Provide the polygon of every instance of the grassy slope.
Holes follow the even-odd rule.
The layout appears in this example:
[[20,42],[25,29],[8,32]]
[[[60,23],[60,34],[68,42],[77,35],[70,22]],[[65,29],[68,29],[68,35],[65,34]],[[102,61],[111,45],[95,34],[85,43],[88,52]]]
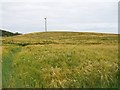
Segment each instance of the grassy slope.
[[0,55],[0,90],[2,87],[2,47],[0,45],[0,52],[1,50]]
[[85,33],[69,32],[63,33],[65,32],[48,32],[44,33],[45,32],[41,33],[35,33],[27,34],[20,36],[22,35],[11,37],[9,37],[4,40],[4,43],[17,44],[23,44],[21,43],[26,44],[113,44],[118,42],[117,37],[118,36],[114,34],[110,34],[94,33]]
[[117,35],[113,34],[84,33],[80,33],[66,32],[47,32],[45,33],[33,33],[29,34],[10,37],[3,38],[3,87],[81,87],[88,88],[92,87],[97,88],[102,88],[117,87],[118,82],[118,39]]

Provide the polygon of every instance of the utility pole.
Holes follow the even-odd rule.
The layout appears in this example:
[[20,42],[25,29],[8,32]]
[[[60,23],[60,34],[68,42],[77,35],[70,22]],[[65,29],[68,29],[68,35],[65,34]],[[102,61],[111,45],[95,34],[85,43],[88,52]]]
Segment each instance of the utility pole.
[[45,32],[47,32],[47,18],[43,18],[45,19]]

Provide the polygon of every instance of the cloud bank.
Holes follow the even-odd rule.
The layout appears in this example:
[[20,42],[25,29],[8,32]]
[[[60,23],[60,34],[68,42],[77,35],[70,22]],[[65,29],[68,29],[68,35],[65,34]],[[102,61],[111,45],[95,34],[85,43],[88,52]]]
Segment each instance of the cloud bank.
[[117,33],[118,31],[117,27],[118,13],[118,5],[116,1],[114,0],[84,0],[86,1],[80,0],[38,0],[40,1],[30,0],[19,1],[15,0],[6,0],[2,1],[2,8],[1,6],[2,14],[2,28],[4,28],[12,31],[15,32],[27,33],[32,32],[40,32],[44,31],[44,17],[47,17],[48,21],[48,30],[62,30],[84,32],[92,32],[90,31],[96,32],[100,32]]

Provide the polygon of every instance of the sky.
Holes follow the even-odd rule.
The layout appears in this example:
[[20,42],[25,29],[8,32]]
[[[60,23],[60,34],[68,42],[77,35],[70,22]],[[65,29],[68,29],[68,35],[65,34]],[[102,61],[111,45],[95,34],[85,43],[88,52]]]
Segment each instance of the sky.
[[64,31],[83,32],[94,32],[113,33],[118,33],[118,0],[4,0],[0,2],[0,26],[3,30],[4,29],[14,32],[26,33],[37,32],[43,32],[44,30],[44,18],[47,17],[47,25],[48,31]]

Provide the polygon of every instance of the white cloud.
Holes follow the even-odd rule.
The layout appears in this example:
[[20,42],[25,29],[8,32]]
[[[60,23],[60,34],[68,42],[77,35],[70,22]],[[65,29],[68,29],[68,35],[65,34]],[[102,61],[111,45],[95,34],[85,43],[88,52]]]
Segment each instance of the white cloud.
[[[63,0],[39,0],[40,2],[31,2],[34,0],[29,0],[29,2],[25,2],[28,0],[23,1],[23,2],[19,0],[21,2],[15,2],[12,0],[10,0],[14,2],[8,2],[7,0],[4,0],[4,3],[2,3],[2,11],[3,27],[12,31],[28,32],[35,31],[43,31],[44,29],[44,17],[47,17],[48,19],[48,28],[51,29],[65,29],[69,30],[73,29],[77,31],[81,29],[84,30],[92,30],[106,32],[117,32],[117,25],[116,27],[118,11],[117,8],[117,2],[114,1],[116,0],[85,0],[85,1],[83,0],[64,0],[64,3]],[[90,1],[88,2],[84,2],[87,1]]]
[[2,13],[1,6],[1,2],[0,4],[0,29],[2,26]]
[[118,2],[120,0],[2,0],[2,2],[49,2],[47,1],[52,2]]

